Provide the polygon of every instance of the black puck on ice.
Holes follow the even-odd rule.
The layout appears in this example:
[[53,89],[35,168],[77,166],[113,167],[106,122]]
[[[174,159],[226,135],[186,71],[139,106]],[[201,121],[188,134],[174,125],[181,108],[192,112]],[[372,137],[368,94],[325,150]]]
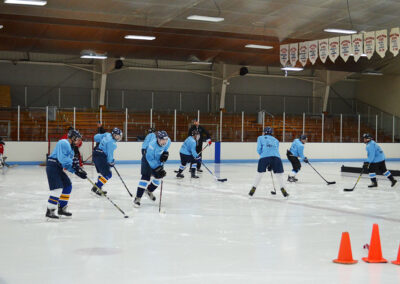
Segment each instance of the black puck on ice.
[[127,215],[125,215],[124,218],[129,218],[129,216]]

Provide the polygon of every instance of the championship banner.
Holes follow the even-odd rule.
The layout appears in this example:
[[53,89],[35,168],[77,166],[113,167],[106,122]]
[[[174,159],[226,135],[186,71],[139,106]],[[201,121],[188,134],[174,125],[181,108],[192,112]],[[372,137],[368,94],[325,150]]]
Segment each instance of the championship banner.
[[287,44],[285,45],[281,45],[280,48],[280,62],[282,65],[282,66],[286,67],[286,65],[288,61],[288,46]]
[[372,57],[375,50],[375,33],[374,31],[372,32],[366,32],[364,35],[364,51],[368,58],[369,59]]
[[340,39],[340,55],[342,59],[343,59],[346,63],[352,51],[351,49],[351,45],[352,39],[351,41],[351,36],[341,36]]
[[389,37],[390,45],[389,49],[391,53],[396,57],[399,52],[400,43],[399,32],[399,28],[397,27],[398,28],[393,28],[391,29]]
[[354,55],[354,61],[357,62],[363,53],[363,34],[356,34],[352,35],[352,51]]
[[325,63],[328,56],[328,39],[318,40],[319,46],[319,56],[323,64],[324,63]]
[[294,67],[295,67],[298,60],[298,43],[293,43],[295,44],[290,44],[289,54],[289,58],[291,66]]
[[311,41],[309,42],[308,43],[308,55],[310,62],[314,65],[318,57],[318,41]]
[[299,43],[299,60],[301,64],[303,67],[307,64],[308,54],[308,42],[303,42]]
[[376,51],[381,57],[382,59],[385,55],[387,50],[387,29],[383,30],[376,31]]
[[339,37],[335,37],[333,38],[329,38],[329,57],[333,63],[334,62],[335,62],[339,55]]

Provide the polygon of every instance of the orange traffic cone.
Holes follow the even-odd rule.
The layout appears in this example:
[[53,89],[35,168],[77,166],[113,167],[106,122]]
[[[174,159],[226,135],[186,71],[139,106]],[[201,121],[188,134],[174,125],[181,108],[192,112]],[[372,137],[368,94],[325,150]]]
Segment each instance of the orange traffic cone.
[[338,258],[333,260],[333,262],[337,263],[348,264],[354,264],[358,262],[357,260],[353,260],[351,246],[349,234],[348,232],[343,232],[342,235],[338,256]]
[[378,224],[373,224],[372,234],[370,243],[369,248],[369,252],[368,257],[361,258],[366,262],[371,263],[385,263],[388,261],[382,257],[381,243],[380,240],[379,229]]
[[400,246],[399,244],[398,257],[397,255],[397,260],[390,262],[393,264],[400,265]]

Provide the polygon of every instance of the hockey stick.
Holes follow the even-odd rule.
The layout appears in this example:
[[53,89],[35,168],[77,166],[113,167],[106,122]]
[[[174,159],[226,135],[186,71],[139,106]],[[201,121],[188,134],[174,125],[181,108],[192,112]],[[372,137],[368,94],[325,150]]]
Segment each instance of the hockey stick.
[[132,195],[124,181],[116,168],[115,165],[113,167],[117,174],[121,180],[127,191],[129,195],[133,198],[133,195]]
[[361,171],[361,172],[355,184],[352,188],[344,188],[344,191],[349,192],[354,190],[360,179],[364,171],[363,167]]
[[91,154],[86,160],[82,161],[82,163],[86,163],[92,156]]
[[163,180],[161,180],[160,194],[159,203],[159,214],[161,212],[161,208],[162,194],[163,184]]
[[310,167],[324,180],[328,185],[335,184],[337,183],[334,181],[330,181],[332,182],[327,181],[316,169],[312,166],[310,162],[306,163],[309,164]]
[[207,170],[216,180],[217,181],[223,182],[227,181],[227,178],[222,178],[224,179],[219,178],[205,165],[203,161],[201,161],[201,163]]
[[125,212],[118,206],[106,195],[104,193],[91,179],[87,178],[87,179],[93,186],[97,188],[97,190],[113,204],[124,216],[124,218],[129,218],[129,216],[125,214]]
[[274,184],[274,180],[273,176],[272,171],[270,171],[271,175],[271,176],[273,187],[274,190],[272,191],[271,192],[272,195],[276,195],[276,189]]

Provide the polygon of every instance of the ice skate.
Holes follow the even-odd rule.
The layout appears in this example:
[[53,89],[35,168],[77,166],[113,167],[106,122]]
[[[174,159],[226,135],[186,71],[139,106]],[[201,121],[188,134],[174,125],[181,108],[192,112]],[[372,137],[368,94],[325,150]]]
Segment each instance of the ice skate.
[[372,181],[372,182],[369,186],[368,184],[368,188],[373,188],[378,187],[378,185],[376,181]]
[[184,175],[180,172],[178,172],[176,176],[178,178],[184,178]]
[[56,215],[55,212],[56,209],[50,209],[48,207],[45,215],[48,218],[55,219],[59,219],[59,216]]
[[71,217],[72,216],[72,212],[71,214],[68,210],[67,212],[67,207],[69,206],[65,206],[61,208],[59,205],[58,210],[58,215],[61,216]]
[[397,181],[396,179],[392,179],[391,182],[391,187],[394,187],[396,185]]
[[157,200],[156,199],[156,198],[153,193],[146,189],[145,192],[149,199],[153,201]]
[[91,190],[92,192],[98,196],[102,196],[103,194],[106,195],[107,193],[107,191],[102,190],[102,192],[99,190],[98,189],[96,186],[93,186]]
[[191,171],[191,178],[195,178],[196,179],[200,177],[196,175],[196,171],[197,170],[193,169]]
[[135,208],[139,208],[141,205],[140,200],[142,199],[139,197],[135,197],[134,202],[133,200],[134,206]]

